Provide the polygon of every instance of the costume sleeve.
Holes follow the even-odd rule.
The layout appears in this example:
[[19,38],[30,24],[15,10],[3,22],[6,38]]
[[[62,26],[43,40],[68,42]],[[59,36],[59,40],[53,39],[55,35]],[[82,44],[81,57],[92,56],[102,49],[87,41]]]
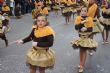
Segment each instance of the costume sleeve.
[[78,24],[80,25],[75,25],[75,29],[78,30],[80,30],[83,26],[84,28],[84,24]]
[[7,11],[10,11],[10,9],[8,5],[7,7]]
[[47,40],[49,41],[45,42],[38,42],[37,46],[40,47],[51,47],[53,45],[54,37],[53,35],[49,35],[48,37],[47,35]]
[[84,24],[81,24],[81,17],[79,16],[77,16],[75,20],[75,29],[78,30],[80,30],[83,26],[84,28]]
[[23,43],[25,43],[31,41],[34,36],[34,29],[33,29],[30,34],[30,35],[23,39]]
[[88,20],[87,24],[87,28],[92,27],[94,26],[93,19],[92,17],[88,17],[87,22]]
[[77,25],[81,23],[81,21],[80,16],[77,16],[75,20],[75,25]]
[[47,16],[48,14],[48,10],[45,6],[44,11],[44,12]]

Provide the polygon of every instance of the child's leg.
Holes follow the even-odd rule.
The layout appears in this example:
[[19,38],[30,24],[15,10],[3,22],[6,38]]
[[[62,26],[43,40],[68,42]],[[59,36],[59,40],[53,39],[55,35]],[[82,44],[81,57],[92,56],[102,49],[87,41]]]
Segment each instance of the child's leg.
[[5,41],[6,46],[8,46],[8,41],[5,35],[6,34],[1,34],[0,38]]
[[29,70],[30,68],[30,73],[36,73],[36,67],[30,65]]
[[41,73],[45,73],[45,68],[39,68],[39,72]]

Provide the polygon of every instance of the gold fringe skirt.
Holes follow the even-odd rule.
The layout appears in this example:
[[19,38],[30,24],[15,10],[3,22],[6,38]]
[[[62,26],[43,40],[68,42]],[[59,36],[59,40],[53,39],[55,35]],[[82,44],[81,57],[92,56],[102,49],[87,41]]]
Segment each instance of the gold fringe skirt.
[[60,9],[59,5],[58,5],[51,7],[55,10],[60,10]]
[[104,26],[100,24],[99,20],[97,19],[92,20],[94,21],[94,25],[93,30],[94,33],[98,33],[103,32],[104,28]]
[[38,47],[34,48],[29,49],[28,53],[27,51],[27,58],[26,63],[32,65],[32,66],[41,67],[45,67],[46,68],[54,66],[55,60],[55,54],[53,50],[52,49],[48,49],[48,50],[44,48],[41,48]]
[[95,40],[91,39],[86,36],[81,36],[79,39],[71,41],[72,47],[75,49],[81,48],[80,49],[92,50],[96,51],[96,49],[98,45],[98,44]]
[[0,33],[3,33],[2,30],[3,29],[0,29]]

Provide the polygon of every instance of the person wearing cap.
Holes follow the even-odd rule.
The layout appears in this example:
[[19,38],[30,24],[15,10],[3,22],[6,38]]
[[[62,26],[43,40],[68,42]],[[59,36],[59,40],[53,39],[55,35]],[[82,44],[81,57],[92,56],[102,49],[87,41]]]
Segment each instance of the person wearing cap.
[[45,70],[49,68],[53,68],[55,61],[55,56],[54,51],[49,47],[52,47],[54,43],[54,38],[55,34],[53,29],[49,25],[47,18],[44,14],[39,14],[36,16],[36,20],[35,23],[36,27],[33,28],[30,34],[30,35],[23,39],[17,40],[17,43],[22,44],[32,41],[32,48],[28,50],[30,51],[27,52],[27,57],[26,62],[29,67],[30,73],[36,73],[36,70],[39,70],[40,73],[45,73]]

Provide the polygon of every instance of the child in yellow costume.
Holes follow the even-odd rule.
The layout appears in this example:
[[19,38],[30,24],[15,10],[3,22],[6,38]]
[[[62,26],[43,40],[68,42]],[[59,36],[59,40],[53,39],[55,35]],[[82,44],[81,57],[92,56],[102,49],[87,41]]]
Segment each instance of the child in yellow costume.
[[102,9],[102,17],[100,21],[104,27],[104,29],[102,33],[103,43],[104,44],[109,43],[108,40],[109,33],[110,29],[110,2],[107,2],[106,7],[105,5]]
[[38,2],[38,4],[35,4],[38,6],[34,7],[36,8],[32,10],[32,18],[34,19],[37,14],[42,13],[40,14],[45,14],[47,17],[49,14],[48,8],[42,3],[44,2]]
[[81,10],[80,16],[77,16],[75,20],[75,28],[78,32],[79,36],[79,39],[75,40],[72,41],[71,44],[72,42],[72,47],[75,49],[79,49],[80,51],[80,62],[78,66],[79,70],[79,72],[83,72],[86,60],[87,52],[88,50],[92,50],[96,51],[97,43],[97,42],[90,38],[90,36],[92,32],[93,26],[93,22],[92,18],[87,16],[87,7],[83,7]]
[[4,2],[2,8],[2,14],[4,14],[5,13],[9,15],[10,9],[10,7],[6,4],[8,3]]
[[5,21],[5,17],[3,17],[1,11],[0,12],[0,38],[5,41],[6,46],[8,46],[8,41],[5,34],[6,23],[8,22]]
[[27,52],[27,56],[26,63],[29,65],[30,73],[36,73],[37,68],[38,69],[40,73],[45,73],[45,70],[49,68],[52,68],[54,66],[55,60],[55,56],[54,52],[50,47],[54,46],[53,45],[54,39],[54,35],[55,35],[54,31],[48,24],[48,22],[46,16],[43,14],[38,14],[36,18],[36,27],[33,28],[31,33],[30,34],[30,35],[25,38],[21,40],[17,40],[17,43],[20,43],[18,44],[22,43],[22,44],[27,42],[32,41],[32,48]]

